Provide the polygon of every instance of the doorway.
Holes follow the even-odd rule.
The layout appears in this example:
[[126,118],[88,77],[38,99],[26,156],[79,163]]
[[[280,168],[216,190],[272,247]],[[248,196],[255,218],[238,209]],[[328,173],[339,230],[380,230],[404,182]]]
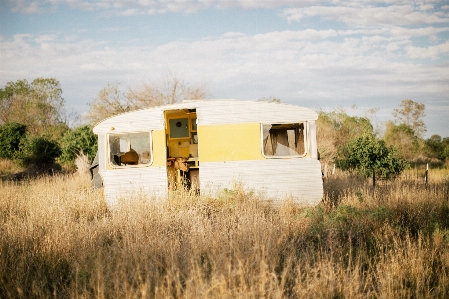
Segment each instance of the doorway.
[[178,110],[171,110],[165,111],[165,128],[167,152],[167,173],[169,185],[169,190],[173,190],[182,186],[192,189],[199,190],[200,186],[199,175],[199,158],[198,149],[199,141],[197,133],[197,122],[196,109],[182,109]]

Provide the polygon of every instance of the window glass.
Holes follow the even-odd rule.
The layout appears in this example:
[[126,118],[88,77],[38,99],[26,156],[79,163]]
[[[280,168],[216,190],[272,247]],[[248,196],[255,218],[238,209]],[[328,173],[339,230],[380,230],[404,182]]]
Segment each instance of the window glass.
[[109,164],[116,167],[123,166],[148,165],[151,163],[151,150],[150,133],[130,133],[126,134],[108,134],[109,152]]
[[262,130],[263,134],[262,139],[262,143],[263,155],[266,157],[274,157],[297,156],[303,156],[305,153],[305,144],[304,123],[294,123],[290,124],[262,124]]
[[188,118],[180,118],[178,119],[171,119],[169,120],[170,132],[170,138],[184,138],[189,137],[188,120]]

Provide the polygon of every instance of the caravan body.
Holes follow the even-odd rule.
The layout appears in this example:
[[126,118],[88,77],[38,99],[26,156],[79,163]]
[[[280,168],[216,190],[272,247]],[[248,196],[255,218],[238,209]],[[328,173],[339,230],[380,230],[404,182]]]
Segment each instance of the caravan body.
[[131,194],[142,193],[157,199],[166,199],[170,189],[179,181],[187,182],[191,187],[200,189],[201,193],[213,196],[225,188],[232,188],[236,184],[241,184],[244,188],[258,193],[268,200],[280,200],[291,199],[304,204],[316,204],[321,200],[323,193],[321,169],[316,145],[315,124],[317,113],[310,109],[281,103],[225,100],[198,100],[140,110],[122,114],[104,120],[94,127],[94,133],[98,135],[98,143],[99,173],[102,177],[106,201],[111,206],[115,205],[120,198],[126,200]]

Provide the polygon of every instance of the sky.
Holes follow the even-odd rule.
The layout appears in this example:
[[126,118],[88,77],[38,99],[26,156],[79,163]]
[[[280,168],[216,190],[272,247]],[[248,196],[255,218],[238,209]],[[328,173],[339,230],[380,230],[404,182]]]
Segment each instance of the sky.
[[[328,112],[341,107],[351,115],[370,116],[377,127],[393,119],[392,112],[406,98],[426,105],[426,112],[427,138],[434,134],[449,138],[449,1],[379,0],[315,0],[305,1],[283,0],[64,0],[0,0],[0,89],[10,82],[26,79],[30,82],[36,78],[54,78],[60,81],[67,107],[83,114],[102,88],[118,82],[124,91],[142,84],[156,84],[171,76],[176,76],[192,86],[200,86],[208,91],[211,98],[250,100],[274,97],[286,102]],[[369,114],[370,109],[376,109],[376,114]]]

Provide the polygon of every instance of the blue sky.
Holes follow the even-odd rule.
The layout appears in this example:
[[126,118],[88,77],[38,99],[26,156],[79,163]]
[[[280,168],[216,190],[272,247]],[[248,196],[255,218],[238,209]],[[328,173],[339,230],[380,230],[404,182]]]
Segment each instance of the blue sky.
[[53,77],[60,81],[67,106],[82,113],[103,87],[110,83],[119,83],[123,90],[137,87],[141,84],[156,84],[171,74],[183,79],[192,85],[200,85],[209,91],[211,98],[232,98],[244,100],[255,100],[265,97],[276,97],[286,102],[326,111],[341,107],[346,109],[348,113],[362,116],[371,108],[379,109],[373,121],[380,126],[387,120],[393,120],[392,111],[405,98],[426,104],[427,137],[435,133],[449,138],[449,5],[444,1],[377,0],[355,1],[234,0],[165,1],[157,0],[0,0],[0,86],[21,79],[32,80],[39,77]]

